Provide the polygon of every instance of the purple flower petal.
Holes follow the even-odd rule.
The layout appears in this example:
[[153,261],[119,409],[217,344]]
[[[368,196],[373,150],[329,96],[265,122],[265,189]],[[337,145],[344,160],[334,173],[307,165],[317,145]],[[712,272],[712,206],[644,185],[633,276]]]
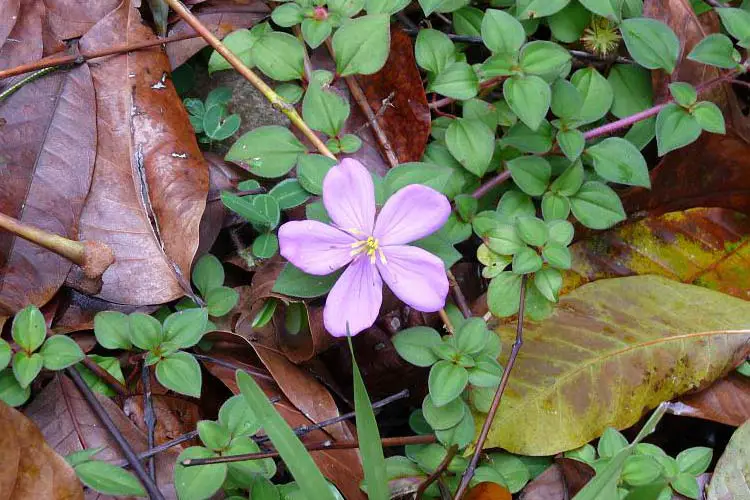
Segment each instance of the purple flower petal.
[[382,249],[386,260],[385,264],[379,257],[376,262],[383,280],[398,298],[418,311],[427,312],[435,312],[444,307],[449,285],[443,261],[427,251],[415,246],[387,246]]
[[327,331],[335,337],[347,336],[347,322],[352,336],[372,326],[376,319],[382,302],[382,281],[376,267],[364,255],[353,261],[351,265],[346,269],[332,289],[327,298],[324,310],[324,324]]
[[380,245],[402,245],[420,239],[433,233],[443,226],[451,213],[450,203],[445,196],[431,188],[422,185],[414,184],[401,189],[388,199],[378,216],[373,235],[379,240]]
[[374,185],[371,175],[361,163],[352,159],[345,159],[329,170],[323,181],[323,202],[328,214],[336,225],[345,231],[349,231],[360,236],[368,236],[372,235],[375,211]]
[[349,263],[352,259],[352,243],[357,241],[354,237],[336,228],[313,220],[287,222],[281,226],[278,235],[281,255],[294,265],[308,274],[319,275],[329,274]]

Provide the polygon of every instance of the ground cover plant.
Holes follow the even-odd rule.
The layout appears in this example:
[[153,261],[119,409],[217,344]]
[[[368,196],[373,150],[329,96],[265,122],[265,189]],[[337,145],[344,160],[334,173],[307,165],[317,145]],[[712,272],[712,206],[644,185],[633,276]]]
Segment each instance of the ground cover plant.
[[747,495],[750,398],[750,145],[750,2],[737,0],[242,0],[0,0],[0,422],[3,426],[0,495],[4,498],[309,499],[742,499]]

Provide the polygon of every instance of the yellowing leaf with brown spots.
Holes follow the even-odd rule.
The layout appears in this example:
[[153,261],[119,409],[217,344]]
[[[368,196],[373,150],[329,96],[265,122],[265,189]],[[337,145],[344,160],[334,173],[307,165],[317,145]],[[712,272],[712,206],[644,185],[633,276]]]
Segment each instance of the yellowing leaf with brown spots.
[[[684,393],[704,387],[733,369],[750,353],[750,302],[700,287],[682,284],[657,276],[636,276],[598,281],[585,285],[562,297],[552,316],[543,322],[525,322],[524,342],[485,447],[502,447],[511,452],[527,455],[550,455],[580,446],[601,435],[607,426],[623,429],[636,423],[647,410]],[[515,335],[515,325],[504,325],[497,329],[504,345],[504,366]]]

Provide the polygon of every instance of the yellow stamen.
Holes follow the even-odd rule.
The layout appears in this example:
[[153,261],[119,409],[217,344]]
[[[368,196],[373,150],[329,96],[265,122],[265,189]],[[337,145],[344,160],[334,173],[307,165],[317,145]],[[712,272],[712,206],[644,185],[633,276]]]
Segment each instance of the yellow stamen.
[[382,251],[379,247],[378,239],[370,236],[365,240],[360,240],[351,244],[352,250],[350,255],[354,256],[364,252],[370,259],[371,263],[375,263],[376,258],[376,254],[379,250],[381,256],[381,260],[385,263],[385,258]]

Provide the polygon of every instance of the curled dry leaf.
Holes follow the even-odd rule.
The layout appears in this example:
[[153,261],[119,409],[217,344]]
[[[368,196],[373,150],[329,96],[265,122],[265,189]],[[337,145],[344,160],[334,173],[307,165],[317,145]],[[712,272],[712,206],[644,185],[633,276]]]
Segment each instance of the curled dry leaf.
[[718,422],[734,426],[739,426],[750,419],[750,378],[737,373],[733,373],[716,382],[704,390],[694,394],[684,396],[670,407],[670,412],[678,415],[695,417]]
[[750,497],[750,420],[735,431],[724,452],[717,463],[707,491],[707,500],[735,500]]
[[[124,458],[118,446],[97,418],[70,379],[59,374],[34,399],[23,412],[38,426],[43,437],[58,454],[65,455],[88,448],[104,447],[102,451],[94,457],[99,460],[112,461]],[[96,396],[123,435],[137,453],[147,450],[146,435],[138,429],[112,400],[96,393]],[[174,464],[179,453],[179,446],[158,454],[155,460],[157,485],[166,498],[177,498],[172,482]],[[102,500],[109,497],[95,494],[92,499]],[[48,498],[43,496],[22,498]]]
[[83,489],[73,470],[58,453],[47,444],[45,437],[29,418],[0,401],[0,450],[2,450],[2,465],[0,469],[0,499],[5,500],[25,499],[84,500]]
[[[107,244],[114,250],[116,261],[104,274],[100,298],[111,302],[136,305],[164,303],[191,292],[189,281],[191,263],[198,246],[200,221],[205,207],[208,188],[208,173],[185,110],[168,76],[169,62],[159,47],[87,61],[93,76],[97,99],[97,156],[91,189],[81,217],[80,232],[82,239],[96,240]],[[93,27],[80,41],[81,50],[90,51],[118,44],[153,39],[155,34],[142,23],[136,4],[126,1]]]
[[[580,446],[601,435],[606,427],[626,428],[637,422],[645,411],[685,393],[704,387],[724,375],[745,359],[750,351],[750,303],[721,293],[652,276],[636,276],[598,281],[584,286],[563,297],[550,318],[541,322],[525,322],[524,343],[486,443],[486,447],[502,447],[514,453],[533,455],[549,455]],[[502,364],[506,360],[516,333],[513,325],[502,325],[497,330],[504,344]]]
[[[90,185],[94,167],[96,143],[95,102],[94,88],[88,66],[83,65],[69,71],[59,71],[26,85],[0,104],[0,122],[5,122],[0,135],[0,171],[4,180],[0,185],[0,212],[46,231],[72,239],[78,239],[78,223]],[[64,282],[72,264],[69,260],[3,230],[0,237],[0,314],[11,314],[30,303],[41,306],[53,296]]]

